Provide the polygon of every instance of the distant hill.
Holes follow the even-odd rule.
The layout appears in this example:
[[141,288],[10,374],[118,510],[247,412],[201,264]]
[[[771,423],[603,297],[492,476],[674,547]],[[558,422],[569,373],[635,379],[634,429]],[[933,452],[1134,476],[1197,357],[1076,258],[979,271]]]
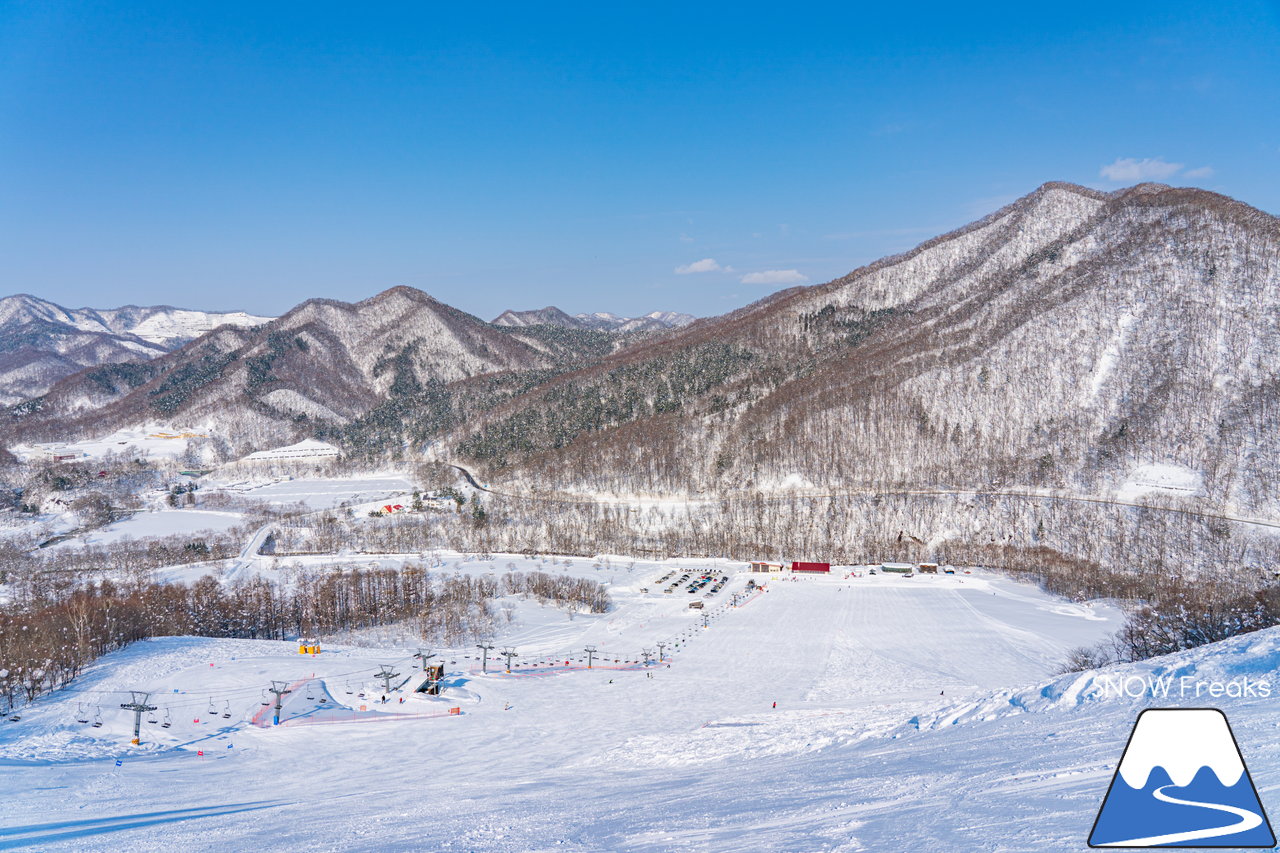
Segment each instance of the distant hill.
[[147,307],[129,306],[112,309],[69,309],[33,296],[22,294],[0,299],[0,403],[10,404],[45,393],[55,382],[82,369],[105,364],[143,362],[165,353],[223,325],[246,327],[267,323],[270,318],[253,316],[242,312],[206,312],[162,306]]
[[[611,351],[613,338],[600,332],[543,326],[520,329],[495,327],[409,287],[396,287],[354,304],[325,299],[309,300],[264,325],[248,328],[223,327],[145,363],[99,365],[63,379],[44,396],[14,408],[9,433],[33,436],[72,434],[76,431],[154,422],[217,423],[224,434],[232,434],[238,453],[351,422],[390,400],[418,399],[436,388],[481,376],[539,371],[542,379],[558,370],[581,366]],[[369,440],[382,441],[382,431]]]
[[535,325],[553,325],[567,328],[586,329],[621,333],[662,331],[685,326],[693,322],[696,318],[688,314],[658,310],[634,319],[606,312],[586,313],[571,315],[552,305],[541,309],[522,311],[507,310],[492,321],[494,325],[509,327],[523,327]]

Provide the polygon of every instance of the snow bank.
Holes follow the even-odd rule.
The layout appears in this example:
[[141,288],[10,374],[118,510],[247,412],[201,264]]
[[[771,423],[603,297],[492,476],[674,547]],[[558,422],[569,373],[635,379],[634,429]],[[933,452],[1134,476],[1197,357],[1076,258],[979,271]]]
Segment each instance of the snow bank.
[[[910,728],[934,729],[1021,714],[1041,714],[1051,711],[1074,710],[1106,703],[1149,704],[1153,702],[1204,704],[1220,699],[1280,697],[1280,683],[1268,683],[1261,696],[1258,685],[1280,673],[1280,628],[1273,628],[1134,664],[1121,664],[1064,675],[1036,686],[999,690],[973,701],[963,702],[911,719]],[[1213,695],[1214,685],[1220,685],[1224,693]]]

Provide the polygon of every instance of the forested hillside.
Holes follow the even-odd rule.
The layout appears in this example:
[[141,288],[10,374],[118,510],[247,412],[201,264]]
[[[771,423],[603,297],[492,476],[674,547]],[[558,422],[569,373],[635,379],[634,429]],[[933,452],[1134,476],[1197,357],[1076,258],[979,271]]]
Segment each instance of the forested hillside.
[[1088,492],[1117,487],[1143,462],[1178,466],[1196,474],[1199,495],[1212,503],[1266,513],[1277,508],[1273,484],[1280,469],[1274,422],[1280,337],[1280,222],[1271,216],[1210,192],[1144,185],[1110,195],[1068,185],[1050,184],[973,225],[824,285],[784,292],[733,314],[696,325],[544,384],[452,435],[451,451],[486,472],[545,488],[682,494],[698,490],[774,489],[790,483],[823,489],[971,488],[1013,484]]

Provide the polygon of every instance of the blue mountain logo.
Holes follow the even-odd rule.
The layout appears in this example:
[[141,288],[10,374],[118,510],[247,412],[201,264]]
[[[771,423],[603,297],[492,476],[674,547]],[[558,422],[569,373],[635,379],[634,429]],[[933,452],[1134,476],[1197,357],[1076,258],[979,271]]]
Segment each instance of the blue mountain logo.
[[1274,848],[1277,842],[1225,715],[1218,709],[1176,709],[1148,709],[1140,713],[1087,843],[1092,848]]

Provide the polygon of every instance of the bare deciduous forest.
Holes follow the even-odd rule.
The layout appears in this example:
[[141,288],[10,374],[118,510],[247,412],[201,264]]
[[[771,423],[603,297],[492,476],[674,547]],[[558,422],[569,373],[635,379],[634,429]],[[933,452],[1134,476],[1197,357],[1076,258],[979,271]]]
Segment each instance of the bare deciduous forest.
[[273,639],[322,636],[334,632],[397,623],[411,623],[422,638],[451,646],[492,633],[496,623],[492,600],[499,594],[527,596],[542,603],[599,613],[608,610],[610,601],[603,587],[592,580],[554,576],[539,572],[507,572],[498,580],[460,576],[437,577],[417,565],[398,570],[322,569],[291,573],[283,585],[261,577],[230,585],[209,574],[191,585],[103,580],[51,589],[35,585],[24,588],[21,596],[0,610],[0,711],[4,712],[45,692],[69,684],[94,658],[142,638],[173,635]]

